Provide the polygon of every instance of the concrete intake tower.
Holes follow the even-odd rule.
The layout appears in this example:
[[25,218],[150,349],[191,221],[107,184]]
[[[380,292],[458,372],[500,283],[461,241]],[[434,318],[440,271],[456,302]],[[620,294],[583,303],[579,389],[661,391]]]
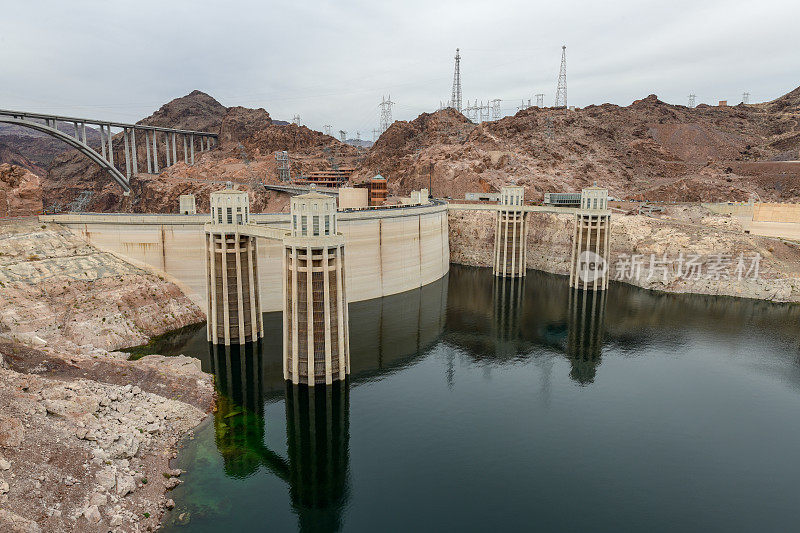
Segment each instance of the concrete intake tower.
[[570,274],[570,286],[574,288],[594,291],[607,289],[609,278],[609,255],[610,213],[608,206],[608,190],[595,185],[582,190],[580,208],[576,213]]
[[524,187],[518,186],[503,186],[501,190],[497,218],[495,237],[493,272],[495,276],[506,277],[524,277],[526,270],[526,247],[527,233],[526,214],[523,209],[524,193]]
[[336,198],[311,191],[307,194],[296,196],[291,199],[291,234],[284,239],[284,305],[283,360],[284,378],[295,384],[330,384],[334,381],[345,379],[350,370],[348,313],[344,269],[344,237],[337,232]]
[[264,336],[261,310],[257,263],[257,248],[256,237],[247,233],[249,221],[249,200],[247,192],[235,190],[230,187],[210,194],[210,200],[212,221],[205,228],[208,305],[207,324],[209,341],[215,344],[243,344],[256,341]]

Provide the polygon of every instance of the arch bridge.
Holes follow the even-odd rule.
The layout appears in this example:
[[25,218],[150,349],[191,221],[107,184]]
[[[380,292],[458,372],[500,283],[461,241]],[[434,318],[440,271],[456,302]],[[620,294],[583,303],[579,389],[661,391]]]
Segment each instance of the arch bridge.
[[[137,149],[137,133],[144,138],[147,173],[159,173],[159,168],[164,168],[177,162],[179,153],[177,138],[182,137],[182,149],[181,153],[186,164],[193,165],[195,151],[201,152],[211,149],[218,144],[218,133],[186,130],[74,117],[0,109],[0,123],[17,125],[44,133],[61,140],[79,151],[108,172],[127,194],[130,190],[130,178],[139,173],[139,153]],[[124,172],[115,165],[112,127],[123,132],[122,142],[124,155]],[[100,137],[99,147],[90,145],[87,135],[87,126],[98,129]],[[73,134],[58,128],[60,123],[73,125]],[[164,146],[163,157],[160,162],[159,146]]]

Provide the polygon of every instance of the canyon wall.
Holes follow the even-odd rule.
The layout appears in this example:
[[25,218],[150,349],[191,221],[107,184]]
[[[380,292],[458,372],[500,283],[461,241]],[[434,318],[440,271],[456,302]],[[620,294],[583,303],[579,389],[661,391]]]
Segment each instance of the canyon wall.
[[[610,279],[649,289],[668,292],[708,294],[793,302],[800,302],[800,252],[796,246],[771,238],[744,234],[734,217],[708,214],[697,220],[697,213],[679,213],[686,221],[653,218],[640,215],[612,215],[610,242]],[[573,218],[569,215],[529,213],[527,267],[567,276],[571,257]],[[490,211],[449,211],[451,262],[473,266],[490,267],[492,263],[494,240],[495,213]],[[747,270],[751,269],[754,255],[760,254],[758,279],[751,279],[753,272],[739,280],[735,270],[741,253]],[[682,253],[684,259],[698,255],[700,276],[679,272],[677,260]],[[713,275],[715,265],[728,260],[727,275]],[[665,255],[670,264],[662,263]]]

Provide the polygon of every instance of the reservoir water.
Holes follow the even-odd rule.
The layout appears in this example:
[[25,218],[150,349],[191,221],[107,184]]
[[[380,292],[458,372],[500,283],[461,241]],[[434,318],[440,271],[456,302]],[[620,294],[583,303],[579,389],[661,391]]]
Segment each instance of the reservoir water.
[[172,495],[177,507],[165,517],[166,531],[466,531],[507,530],[576,532],[679,531],[797,531],[800,502],[800,306],[703,296],[659,294],[613,283],[605,295],[572,293],[565,279],[531,271],[525,281],[496,280],[489,270],[452,266],[449,277],[421,289],[382,299],[350,304],[352,375],[346,384],[311,389],[286,386],[281,375],[281,313],[265,314],[266,340],[241,349],[209,346],[204,327],[181,331],[147,348],[157,353],[195,355],[216,378],[220,406],[185,443],[176,464],[187,471]]

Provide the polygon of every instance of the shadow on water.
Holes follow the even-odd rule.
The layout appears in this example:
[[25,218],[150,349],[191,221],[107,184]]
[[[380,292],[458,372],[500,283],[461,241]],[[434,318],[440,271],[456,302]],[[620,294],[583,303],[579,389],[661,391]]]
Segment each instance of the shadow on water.
[[[798,359],[800,306],[700,296],[659,294],[615,283],[607,293],[572,291],[564,278],[532,271],[523,279],[498,279],[485,269],[452,266],[448,277],[420,289],[389,297],[350,304],[351,350],[351,375],[347,382],[313,388],[288,384],[282,379],[281,313],[265,313],[266,338],[258,344],[227,347],[207,344],[204,327],[157,343],[162,354],[182,353],[200,358],[204,370],[214,374],[218,393],[218,409],[213,416],[213,448],[220,457],[224,477],[249,486],[263,468],[282,483],[300,531],[338,531],[344,529],[345,515],[354,498],[351,475],[350,392],[355,388],[377,382],[423,362],[431,351],[459,352],[470,365],[509,365],[546,360],[550,366],[557,357],[569,362],[569,380],[586,388],[602,377],[599,367],[609,351],[620,357],[639,356],[658,347],[666,354],[707,336],[733,343],[743,340],[781,344],[792,361],[792,375],[780,377],[800,384]],[[181,514],[194,516],[188,528],[212,531],[234,513],[245,512],[238,506],[258,505],[258,494],[239,495],[254,501],[223,505],[207,501],[222,501],[213,488],[216,472],[193,474],[202,454],[194,449],[194,462],[187,475],[206,476],[211,486],[201,497],[182,486],[174,492],[178,507],[165,520],[167,531],[182,524]],[[238,523],[256,524],[262,514],[250,519],[237,515]],[[449,386],[453,386],[453,360],[446,369]]]

